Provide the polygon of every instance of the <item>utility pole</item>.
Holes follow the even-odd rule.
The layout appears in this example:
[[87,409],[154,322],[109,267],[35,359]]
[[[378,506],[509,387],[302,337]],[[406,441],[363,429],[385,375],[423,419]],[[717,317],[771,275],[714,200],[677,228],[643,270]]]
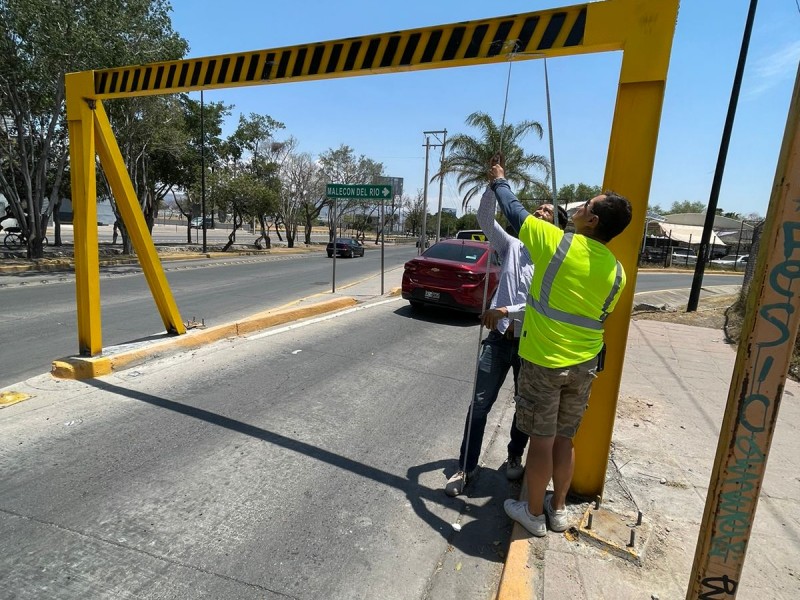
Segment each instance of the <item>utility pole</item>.
[[[436,234],[436,242],[440,240],[441,222],[442,203],[443,197],[443,177],[441,171],[442,166],[444,161],[446,141],[447,130],[423,132],[427,135],[429,134],[435,136],[437,141],[442,141],[438,144],[431,144],[431,147],[441,147],[441,151],[439,177],[439,185],[438,208]],[[442,139],[437,138],[441,133]]]
[[422,220],[422,231],[419,239],[418,254],[422,254],[424,252],[427,239],[426,229],[427,223],[427,200],[428,186],[429,152],[431,146],[430,139],[427,135],[426,138],[425,149],[426,147],[425,160],[424,182],[423,193]]
[[693,280],[686,311],[693,312],[697,310],[710,239],[716,213],[718,199],[738,100],[756,8],[757,0],[751,0],[745,26],[741,48],[722,137],[721,143],[704,224]]
[[[447,130],[433,131],[427,131],[423,132],[426,136],[433,135],[439,143],[426,145],[434,148],[441,147],[441,152],[439,176],[439,185],[438,208],[436,234],[436,242],[440,240],[441,222],[442,203],[443,195],[443,177],[441,171],[441,167],[444,160],[446,141]],[[426,181],[428,176],[426,169]],[[426,155],[426,165],[427,163],[427,153]],[[427,205],[427,195],[426,197],[426,207]],[[440,140],[439,135],[443,136]]]

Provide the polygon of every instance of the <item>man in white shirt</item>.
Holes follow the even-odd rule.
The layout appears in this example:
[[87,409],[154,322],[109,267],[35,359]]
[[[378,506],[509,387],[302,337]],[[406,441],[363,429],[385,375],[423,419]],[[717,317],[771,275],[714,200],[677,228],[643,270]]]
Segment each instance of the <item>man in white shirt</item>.
[[[520,364],[518,355],[519,337],[522,327],[522,317],[533,272],[533,267],[527,251],[521,242],[502,228],[495,220],[495,194],[488,187],[481,199],[477,213],[477,221],[501,260],[502,268],[499,283],[489,309],[481,315],[482,322],[490,331],[482,346],[477,373],[474,399],[467,414],[460,452],[458,471],[446,483],[445,494],[457,497],[477,474],[479,457],[488,414],[510,369],[514,372],[515,395]],[[506,474],[509,480],[517,480],[523,475],[522,457],[529,437],[516,428],[516,413],[511,425]],[[535,217],[554,223],[552,204],[543,204],[534,212]],[[567,213],[559,206],[559,227],[566,227]],[[518,319],[509,318],[509,312],[516,312]]]

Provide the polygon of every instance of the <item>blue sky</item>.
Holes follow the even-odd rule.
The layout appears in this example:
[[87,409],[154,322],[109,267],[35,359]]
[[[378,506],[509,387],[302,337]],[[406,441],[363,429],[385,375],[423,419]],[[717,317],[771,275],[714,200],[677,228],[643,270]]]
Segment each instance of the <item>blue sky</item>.
[[[487,112],[499,123],[502,119],[508,69],[506,64],[208,91],[204,98],[235,105],[224,134],[232,133],[241,113],[267,114],[287,125],[283,133],[298,138],[299,150],[316,155],[343,144],[385,165],[386,175],[404,178],[404,193],[411,196],[424,185],[425,131],[470,132],[463,120],[476,110]],[[750,0],[684,0],[681,4],[670,65],[649,204],[669,208],[675,200],[708,201]],[[246,0],[227,3],[225,10],[211,0],[173,0],[172,27],[190,42],[190,57],[255,50],[478,19],[565,6],[574,2],[515,0],[491,3],[466,0],[382,2],[359,0],[277,2]],[[718,206],[727,211],[765,215],[800,55],[800,8],[797,0],[762,0],[758,7]],[[621,60],[619,52],[548,59],[557,182],[601,185]],[[547,124],[542,60],[514,61],[511,74],[506,121],[535,120]],[[455,178],[445,180],[443,207],[461,208]],[[542,141],[530,136],[524,144],[528,151],[549,156],[547,133]],[[430,212],[436,212],[438,185],[429,189]],[[438,166],[439,149],[431,149],[430,167],[432,174]]]

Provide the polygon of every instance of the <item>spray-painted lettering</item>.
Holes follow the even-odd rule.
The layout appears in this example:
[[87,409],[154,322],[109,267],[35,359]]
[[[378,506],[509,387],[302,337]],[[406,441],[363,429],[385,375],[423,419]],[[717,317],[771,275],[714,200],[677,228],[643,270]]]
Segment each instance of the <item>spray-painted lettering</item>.
[[795,280],[800,276],[800,261],[787,260],[776,266],[770,273],[770,285],[776,292],[791,299],[795,293],[790,289]]
[[800,249],[800,239],[796,238],[794,234],[800,234],[800,222],[796,221],[788,221],[783,224],[783,229],[784,239],[783,243],[784,247],[784,257],[787,261],[790,260],[796,250]]
[[742,426],[752,433],[759,433],[764,431],[766,423],[767,415],[770,404],[770,399],[762,394],[753,393],[746,396],[741,404],[739,418]]
[[725,575],[719,577],[709,577],[702,580],[701,584],[705,591],[699,596],[700,600],[713,600],[719,598],[723,598],[727,596],[734,596],[739,583]]
[[[766,456],[762,446],[769,438],[761,440],[772,418],[771,411],[775,410],[771,396],[772,387],[762,388],[769,378],[776,378],[773,366],[781,363],[791,351],[790,345],[794,332],[790,326],[790,317],[796,312],[797,296],[795,283],[800,277],[800,259],[796,256],[800,250],[800,221],[790,221],[782,225],[784,262],[771,269],[767,282],[772,292],[786,300],[762,305],[757,316],[772,327],[757,327],[756,331],[767,331],[766,335],[760,334],[755,344],[755,362],[753,366],[753,376],[742,390],[735,440],[723,469],[725,479],[721,484],[708,557],[725,565],[726,573],[740,573],[745,554],[758,494],[761,484]],[[700,599],[717,599],[735,596],[739,581],[726,575],[703,578]]]
[[[789,338],[790,334],[787,324],[788,316],[794,312],[794,308],[789,302],[780,303],[764,305],[759,312],[760,316],[778,329],[779,336],[773,340],[760,342],[758,347],[772,347],[781,345],[786,343]],[[784,314],[777,316],[773,315],[771,312],[781,310]]]
[[737,436],[734,446],[736,461],[728,465],[728,476],[723,483],[720,496],[718,517],[715,528],[716,533],[709,551],[711,556],[728,561],[732,555],[736,557],[743,556],[746,547],[751,518],[750,509],[754,501],[760,475],[760,466],[764,461],[764,455],[751,436]]

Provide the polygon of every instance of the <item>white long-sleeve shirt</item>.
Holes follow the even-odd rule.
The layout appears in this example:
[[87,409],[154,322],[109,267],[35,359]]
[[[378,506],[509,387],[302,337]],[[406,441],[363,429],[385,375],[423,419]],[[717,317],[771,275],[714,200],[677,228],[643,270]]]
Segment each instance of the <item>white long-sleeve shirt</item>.
[[506,232],[495,220],[495,196],[493,191],[487,187],[480,201],[477,213],[478,223],[490,242],[492,249],[497,252],[501,260],[501,273],[497,289],[489,308],[507,307],[512,319],[504,318],[498,322],[497,331],[504,335],[513,318],[515,336],[519,337],[522,330],[522,318],[533,273],[533,266],[527,250],[520,241]]

